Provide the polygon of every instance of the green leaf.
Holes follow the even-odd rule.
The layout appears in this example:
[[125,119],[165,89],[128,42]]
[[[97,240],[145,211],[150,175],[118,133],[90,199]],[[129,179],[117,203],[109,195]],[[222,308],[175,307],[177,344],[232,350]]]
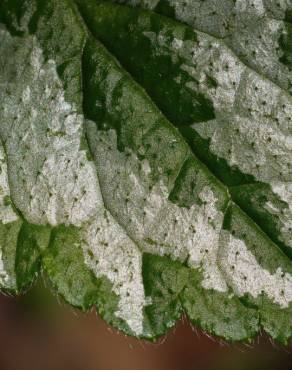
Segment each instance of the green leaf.
[[291,87],[289,6],[279,9],[270,4],[262,8],[256,3],[244,9],[237,8],[227,0],[213,10],[215,2],[179,1],[129,1],[135,8],[108,1],[82,0],[2,0],[0,4],[0,134],[1,146],[0,201],[0,282],[2,289],[17,293],[31,285],[41,266],[49,279],[53,289],[72,305],[87,311],[93,305],[107,322],[129,334],[152,340],[165,333],[185,312],[193,322],[209,333],[231,340],[250,340],[262,328],[273,337],[285,343],[291,338],[292,258],[292,206]]

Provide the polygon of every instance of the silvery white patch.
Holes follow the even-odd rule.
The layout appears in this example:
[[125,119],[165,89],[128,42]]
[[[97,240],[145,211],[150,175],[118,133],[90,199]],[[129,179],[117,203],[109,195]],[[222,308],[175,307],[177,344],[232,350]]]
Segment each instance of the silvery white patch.
[[282,200],[288,205],[282,211],[276,207],[268,201],[265,206],[272,213],[278,216],[281,223],[281,237],[282,241],[288,245],[292,245],[292,182],[282,183],[272,183],[271,185],[273,192],[279,196],[281,200]]
[[227,231],[223,230],[221,234],[220,262],[220,266],[229,284],[238,296],[242,296],[247,293],[256,298],[264,292],[273,302],[278,304],[283,308],[287,308],[292,300],[292,275],[288,273],[284,273],[280,267],[273,273],[260,266],[255,257],[248,249],[243,240],[237,238],[233,236]]
[[4,224],[19,220],[19,218],[17,214],[16,214],[11,205],[12,204],[6,204],[6,201],[7,197],[10,197],[10,191],[8,181],[7,169],[7,165],[4,150],[2,144],[0,144],[0,221]]
[[9,280],[9,276],[6,270],[5,269],[3,260],[2,255],[2,251],[0,248],[0,286],[5,286]]

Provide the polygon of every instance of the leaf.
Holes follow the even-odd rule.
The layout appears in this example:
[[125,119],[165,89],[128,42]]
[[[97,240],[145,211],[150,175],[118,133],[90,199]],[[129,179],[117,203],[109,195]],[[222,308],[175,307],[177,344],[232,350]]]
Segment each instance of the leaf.
[[[292,106],[289,91],[291,85],[289,27],[282,19],[290,14],[288,7],[276,11],[272,5],[264,9],[232,9],[223,3],[217,15],[206,12],[211,2],[197,12],[198,2],[162,1],[144,2],[155,12],[102,1],[2,0],[0,4],[0,138],[2,143],[1,178],[1,288],[18,292],[31,284],[41,265],[55,289],[69,303],[84,310],[94,305],[107,322],[129,334],[153,340],[172,326],[184,311],[195,324],[208,332],[232,340],[249,340],[262,328],[275,338],[285,343],[291,338],[292,276],[291,255],[291,120]],[[255,36],[273,24],[276,32],[260,41]],[[234,33],[221,34],[220,21],[234,29]],[[251,58],[252,47],[261,53],[265,44],[266,54]],[[260,17],[262,26],[249,20],[251,13]],[[246,44],[246,56],[242,55],[242,46]],[[190,27],[169,17],[187,22]],[[195,22],[194,9],[200,18]]]

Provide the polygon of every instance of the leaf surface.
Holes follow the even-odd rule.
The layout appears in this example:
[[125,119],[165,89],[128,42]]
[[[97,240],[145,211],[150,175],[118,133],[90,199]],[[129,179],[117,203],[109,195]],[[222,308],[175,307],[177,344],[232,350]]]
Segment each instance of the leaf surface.
[[[166,332],[185,311],[192,321],[207,331],[230,340],[251,339],[262,327],[273,337],[285,343],[291,336],[292,267],[291,262],[291,116],[289,31],[285,32],[282,14],[289,14],[289,8],[270,19],[283,26],[282,31],[261,42],[268,43],[267,57],[260,57],[266,64],[242,56],[233,39],[219,35],[220,28],[211,30],[185,19],[171,9],[183,9],[179,2],[160,2],[150,7],[159,13],[101,1],[3,0],[0,5],[0,137],[2,144],[3,203],[1,217],[2,288],[17,291],[25,289],[33,280],[41,265],[58,293],[68,302],[85,310],[94,305],[107,322],[132,335],[153,339]],[[234,18],[231,23],[240,42],[247,37]],[[281,55],[276,53],[276,35],[284,50]],[[262,50],[256,37],[249,37],[258,50]],[[196,30],[168,16],[179,19],[201,30]],[[247,22],[246,28],[251,36],[254,27]],[[222,14],[227,16],[229,10],[222,5]]]

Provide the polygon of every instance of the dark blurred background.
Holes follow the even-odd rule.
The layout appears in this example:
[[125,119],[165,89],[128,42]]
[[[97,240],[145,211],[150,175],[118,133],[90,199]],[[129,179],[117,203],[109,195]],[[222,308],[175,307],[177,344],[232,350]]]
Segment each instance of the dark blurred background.
[[40,283],[25,295],[16,298],[0,295],[0,370],[178,370],[292,370],[292,345],[284,347],[272,341],[262,333],[251,345],[237,344],[227,344],[222,341],[207,336],[197,329],[192,327],[185,317],[167,335],[154,344],[128,337],[107,326],[96,314],[94,310],[86,314],[71,308],[54,297],[44,285]]

